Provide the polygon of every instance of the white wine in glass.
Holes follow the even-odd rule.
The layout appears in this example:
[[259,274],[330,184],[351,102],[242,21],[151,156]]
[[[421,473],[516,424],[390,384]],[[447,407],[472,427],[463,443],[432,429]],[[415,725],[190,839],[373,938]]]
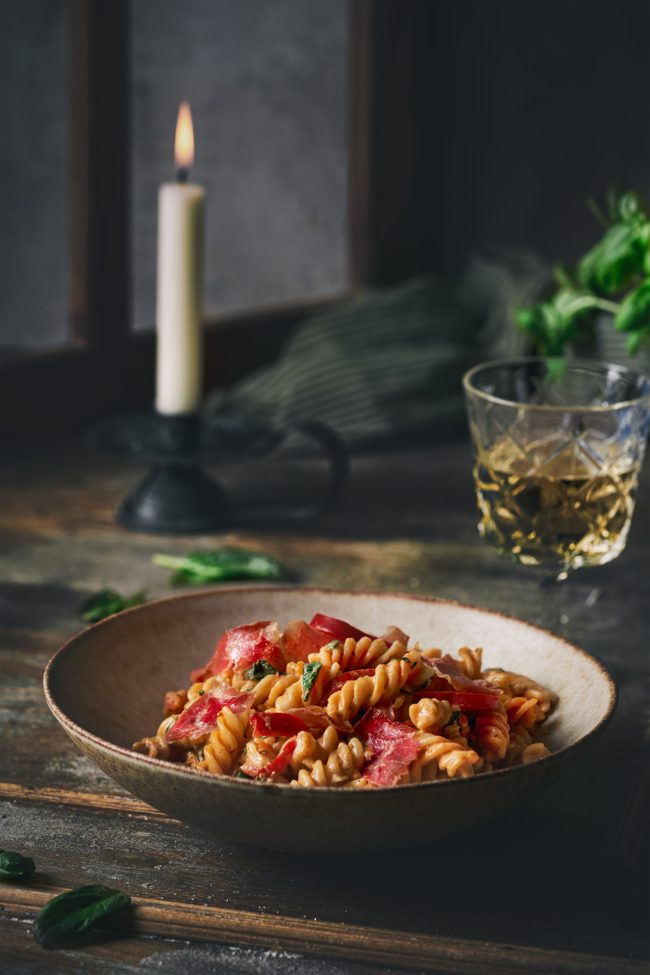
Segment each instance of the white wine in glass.
[[475,457],[474,472],[481,535],[498,550],[521,564],[545,569],[549,578],[564,579],[569,570],[606,563],[617,557],[624,548],[631,521],[650,420],[650,380],[626,368],[602,363],[577,362],[529,357],[483,364],[469,371],[463,379]]

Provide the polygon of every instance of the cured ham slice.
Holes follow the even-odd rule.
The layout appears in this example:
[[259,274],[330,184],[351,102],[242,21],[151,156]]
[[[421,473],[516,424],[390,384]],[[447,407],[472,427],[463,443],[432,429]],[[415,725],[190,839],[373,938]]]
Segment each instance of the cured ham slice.
[[190,742],[197,742],[214,729],[219,714],[226,705],[231,711],[238,713],[250,707],[254,698],[252,694],[246,693],[236,693],[215,695],[208,693],[199,697],[185,710],[177,721],[165,733],[166,740],[171,743],[184,739]]
[[192,673],[192,680],[204,680],[211,675],[217,675],[225,671],[243,672],[261,660],[265,660],[278,671],[284,671],[285,661],[282,649],[282,635],[276,622],[260,621],[227,630],[220,638],[212,658],[205,667]]
[[288,624],[284,631],[284,655],[287,661],[296,660],[308,661],[309,654],[316,653],[331,639],[326,635],[314,629],[301,619]]
[[373,708],[369,710],[355,729],[355,733],[364,738],[373,755],[368,764],[362,770],[362,774],[368,782],[376,786],[386,787],[396,785],[417,756],[420,746],[413,733],[407,729],[403,725],[388,718],[377,709]]
[[441,657],[426,660],[426,665],[435,676],[446,682],[447,688],[462,691],[472,691],[480,693],[489,692],[493,697],[495,693],[495,687],[486,681],[480,680],[473,680],[466,676],[459,661],[447,654]]
[[275,759],[266,765],[259,768],[249,765],[242,765],[242,772],[251,777],[256,778],[260,776],[270,777],[283,771],[290,762],[294,751],[296,747],[296,738],[289,738],[283,745]]

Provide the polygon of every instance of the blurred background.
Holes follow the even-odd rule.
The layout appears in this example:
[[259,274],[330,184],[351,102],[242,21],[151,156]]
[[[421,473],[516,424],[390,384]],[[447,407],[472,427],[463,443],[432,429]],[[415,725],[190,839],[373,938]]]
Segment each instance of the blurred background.
[[[391,337],[381,340],[383,351],[407,377],[415,359],[427,360],[415,383],[425,399],[449,367],[455,383],[468,361],[510,348],[512,300],[542,287],[548,265],[575,261],[594,240],[594,219],[585,199],[603,196],[612,185],[650,190],[650,90],[647,71],[650,7],[646,0],[129,0],[0,0],[0,425],[4,435],[39,435],[85,425],[119,411],[148,407],[153,401],[157,186],[174,178],[172,143],[178,103],[191,102],[198,154],[191,178],[207,189],[206,304],[206,386],[264,397],[251,375],[274,381],[273,363],[280,362],[306,322],[317,321],[310,366],[317,371],[321,352],[332,374],[349,356],[362,360],[389,317]],[[361,308],[357,347],[347,344],[358,320],[339,316],[356,296],[369,293],[378,300]],[[349,380],[377,388],[383,375],[378,364]],[[338,359],[325,348],[335,335]],[[392,391],[394,404],[404,387],[397,381]]]

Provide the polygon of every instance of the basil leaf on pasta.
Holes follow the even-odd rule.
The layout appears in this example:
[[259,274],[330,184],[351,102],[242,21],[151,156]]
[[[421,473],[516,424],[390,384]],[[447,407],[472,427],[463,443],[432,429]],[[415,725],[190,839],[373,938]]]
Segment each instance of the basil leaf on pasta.
[[277,669],[270,664],[265,658],[257,661],[249,668],[244,673],[244,677],[249,680],[259,681],[264,677],[269,675],[278,673]]
[[308,700],[313,686],[323,665],[319,662],[305,663],[301,679],[303,700]]

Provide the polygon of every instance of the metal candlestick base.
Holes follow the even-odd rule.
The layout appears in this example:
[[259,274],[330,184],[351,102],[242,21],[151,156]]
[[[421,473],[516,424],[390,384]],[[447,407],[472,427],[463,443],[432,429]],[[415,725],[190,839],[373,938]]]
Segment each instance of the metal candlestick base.
[[[299,520],[316,515],[330,506],[346,479],[348,468],[347,454],[339,437],[328,427],[318,421],[310,421],[280,428],[258,418],[227,414],[210,415],[206,420],[195,414],[169,417],[152,412],[115,418],[95,428],[91,434],[91,442],[106,452],[141,459],[152,469],[118,506],[117,520],[128,529],[150,533],[179,534],[214,531],[253,520],[265,522]],[[221,485],[203,469],[203,463],[234,462],[261,456],[274,450],[294,431],[316,443],[329,462],[330,476],[329,486],[322,500],[298,510],[278,512],[246,512],[238,509]]]
[[122,502],[117,511],[117,519],[124,527],[137,531],[157,533],[191,533],[222,529],[228,523],[230,515],[230,503],[223,489],[199,467],[177,466],[154,468]]

